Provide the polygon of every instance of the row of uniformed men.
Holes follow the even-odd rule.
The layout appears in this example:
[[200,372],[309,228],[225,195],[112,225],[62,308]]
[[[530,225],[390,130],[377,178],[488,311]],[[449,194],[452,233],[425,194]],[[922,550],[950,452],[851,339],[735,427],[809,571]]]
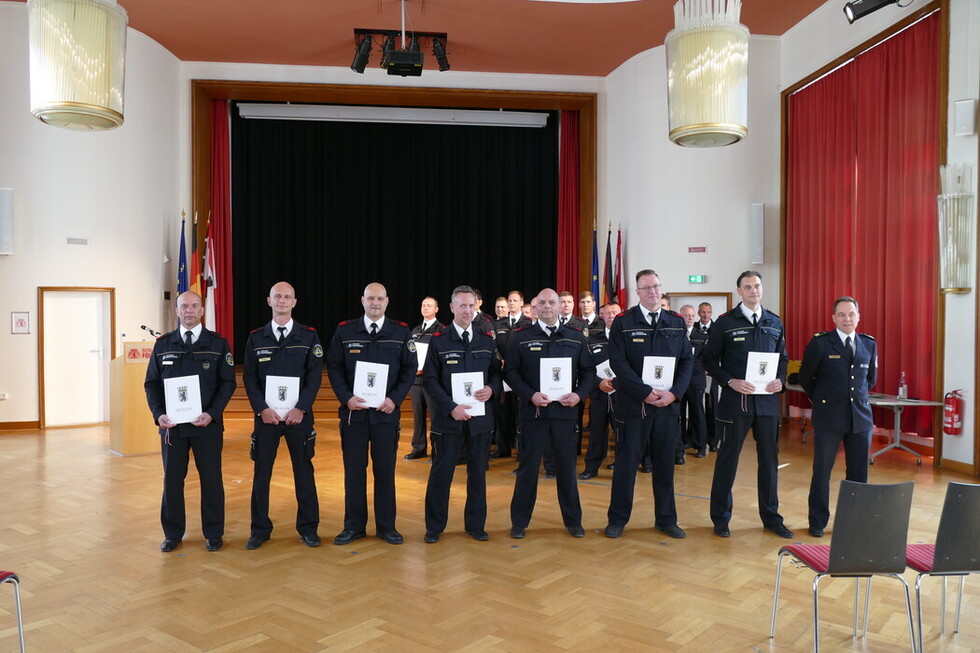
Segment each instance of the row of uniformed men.
[[[596,385],[596,354],[581,330],[561,322],[559,293],[547,288],[535,297],[536,322],[509,331],[502,361],[494,334],[473,324],[477,306],[472,288],[459,286],[451,298],[452,323],[431,337],[422,378],[432,402],[432,466],[426,494],[426,542],[437,542],[447,522],[450,484],[464,441],[468,476],[464,528],[473,539],[487,540],[485,478],[494,423],[493,399],[507,382],[516,396],[523,448],[511,508],[511,537],[524,538],[536,498],[538,470],[547,446],[553,452],[559,504],[565,525],[574,537],[584,537],[575,473],[575,427],[579,405]],[[660,308],[661,284],[654,270],[642,270],[636,274],[637,305],[594,334],[607,337],[608,362],[616,378],[601,380],[602,392],[618,391],[614,409],[618,440],[606,536],[620,537],[631,513],[636,472],[644,448],[649,447],[653,469],[655,528],[674,538],[686,536],[678,524],[673,488],[674,458],[680,431],[679,397],[685,395],[694,365],[689,327],[679,315]],[[366,483],[368,455],[372,460],[376,535],[392,545],[404,541],[395,527],[394,471],[399,427],[399,405],[411,387],[418,368],[415,344],[407,325],[385,318],[388,297],[382,284],[371,283],[361,296],[365,316],[340,323],[327,350],[327,371],[338,400],[345,479],[345,520],[334,544],[346,544],[365,536],[368,517]],[[160,548],[168,552],[179,546],[184,531],[183,482],[191,449],[202,480],[202,523],[208,550],[221,549],[224,517],[220,467],[221,413],[236,386],[227,342],[200,326],[203,307],[196,293],[183,293],[176,304],[181,327],[158,340],[146,377],[148,403],[161,429],[165,477],[161,515],[165,538]],[[255,461],[251,535],[245,548],[256,549],[271,536],[272,524],[268,516],[269,481],[280,437],[285,437],[292,462],[298,507],[296,529],[307,546],[319,546],[319,514],[312,464],[315,440],[311,407],[319,386],[323,352],[314,330],[292,321],[295,293],[289,284],[279,283],[270,292],[273,321],[250,334],[245,353],[245,385],[257,417],[251,450]],[[760,513],[764,527],[784,537],[793,537],[779,516],[776,489],[779,414],[776,394],[761,395],[743,378],[748,351],[776,352],[779,356],[777,377],[764,389],[770,393],[782,392],[786,369],[785,338],[779,317],[761,307],[761,274],[747,270],[736,282],[742,302],[717,320],[700,355],[705,368],[723,387],[717,409],[719,448],[711,490],[711,514],[715,535],[729,537],[733,485],[742,443],[750,427],[758,440]],[[203,414],[189,424],[174,424],[166,414],[162,379],[190,374],[200,377]],[[354,392],[358,362],[387,365],[384,400],[375,408]],[[267,376],[299,378],[297,405],[282,418],[266,404]],[[674,380],[670,390],[657,391],[642,380],[643,359],[649,355],[675,358]],[[542,392],[540,371],[542,358],[565,360],[553,373],[571,373],[571,391],[555,399]],[[484,380],[482,387],[471,388],[473,401],[485,403],[485,415],[472,415],[472,406],[454,400],[453,373],[477,372]],[[819,520],[811,492],[811,533],[817,535]]]

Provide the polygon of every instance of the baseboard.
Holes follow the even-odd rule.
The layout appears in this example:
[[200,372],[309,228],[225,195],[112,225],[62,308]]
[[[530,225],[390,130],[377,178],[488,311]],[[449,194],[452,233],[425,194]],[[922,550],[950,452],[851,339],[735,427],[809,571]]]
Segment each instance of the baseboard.
[[9,431],[39,430],[39,421],[35,420],[36,421],[10,422],[0,422],[0,432]]
[[973,464],[958,461],[943,459],[940,464],[942,469],[964,474],[971,477],[976,477]]

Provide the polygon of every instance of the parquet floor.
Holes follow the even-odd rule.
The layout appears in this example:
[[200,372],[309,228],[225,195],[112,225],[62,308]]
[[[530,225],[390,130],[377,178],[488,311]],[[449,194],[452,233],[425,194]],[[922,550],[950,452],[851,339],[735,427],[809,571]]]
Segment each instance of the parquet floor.
[[[288,459],[282,449],[273,483],[272,515],[278,529],[261,549],[247,552],[251,466],[247,454],[249,421],[231,421],[226,437],[224,469],[228,517],[224,551],[206,553],[199,530],[197,473],[188,477],[189,531],[181,548],[170,554],[160,553],[159,499],[163,467],[157,455],[120,458],[107,452],[107,426],[0,435],[0,567],[20,573],[29,651],[306,651],[327,650],[444,651],[648,650],[655,651],[811,651],[811,573],[785,568],[776,640],[767,638],[776,555],[784,541],[762,530],[757,516],[754,450],[748,441],[736,487],[731,539],[711,535],[707,498],[714,458],[694,459],[677,469],[678,508],[688,539],[672,541],[653,530],[649,476],[640,475],[633,520],[621,540],[603,538],[611,472],[580,485],[588,536],[576,541],[562,528],[552,481],[541,479],[537,508],[525,541],[508,538],[514,460],[494,460],[488,477],[491,541],[482,544],[462,536],[463,470],[457,472],[449,527],[440,544],[423,544],[423,498],[428,461],[398,462],[399,527],[407,543],[393,547],[371,537],[341,548],[330,543],[342,526],[342,473],[337,430],[322,426],[316,462],[321,505],[323,547],[311,550],[300,543],[292,526],[295,510]],[[877,581],[867,638],[851,639],[852,581],[834,578],[821,584],[821,643],[826,651],[908,651],[902,595],[895,582]],[[871,467],[871,482],[916,481],[910,541],[932,541],[947,481],[969,479],[922,465],[903,453],[889,453]],[[960,634],[938,635],[939,580],[925,581],[927,651],[980,651],[980,578],[968,579]],[[810,449],[784,433],[780,490],[785,521],[804,542]],[[17,649],[9,587],[0,588],[0,652]],[[409,450],[404,428],[401,454]],[[838,460],[834,484],[843,472]]]

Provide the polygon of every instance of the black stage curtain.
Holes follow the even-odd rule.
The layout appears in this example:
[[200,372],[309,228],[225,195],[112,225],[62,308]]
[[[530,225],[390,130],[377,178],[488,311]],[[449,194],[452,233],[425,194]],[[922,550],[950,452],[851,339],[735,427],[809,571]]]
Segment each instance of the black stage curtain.
[[361,295],[366,284],[377,280],[386,286],[390,300],[387,316],[416,326],[421,320],[419,308],[423,296],[432,295],[440,302],[439,320],[449,323],[449,294],[456,285],[467,283],[483,291],[484,311],[493,317],[494,298],[516,288],[528,296],[555,282],[558,175],[558,113],[551,112],[546,128],[519,128],[291,121],[243,119],[232,109],[232,223],[236,352],[241,352],[249,331],[269,321],[271,314],[265,299],[272,284],[282,279],[294,285],[299,301],[293,317],[317,328],[326,344],[339,321],[362,316]]

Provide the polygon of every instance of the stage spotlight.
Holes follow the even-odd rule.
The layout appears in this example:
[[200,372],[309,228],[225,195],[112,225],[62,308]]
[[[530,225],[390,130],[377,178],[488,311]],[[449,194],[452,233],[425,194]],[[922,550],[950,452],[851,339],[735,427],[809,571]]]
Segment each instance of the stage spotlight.
[[899,0],[852,0],[845,3],[843,10],[849,23],[851,23],[890,4],[897,4]]
[[385,39],[382,48],[382,60],[380,65],[383,69],[386,65],[385,62],[388,57],[390,52],[396,48],[396,36],[393,34],[389,34]]
[[450,70],[450,65],[447,58],[445,49],[442,42],[439,38],[433,38],[433,53],[438,63],[440,72]]
[[372,47],[372,38],[370,34],[364,36],[359,45],[351,66],[352,70],[358,73],[363,74],[366,66],[369,60],[370,54]]
[[416,34],[413,34],[411,42],[409,47],[407,51],[412,52],[420,52],[420,36]]

